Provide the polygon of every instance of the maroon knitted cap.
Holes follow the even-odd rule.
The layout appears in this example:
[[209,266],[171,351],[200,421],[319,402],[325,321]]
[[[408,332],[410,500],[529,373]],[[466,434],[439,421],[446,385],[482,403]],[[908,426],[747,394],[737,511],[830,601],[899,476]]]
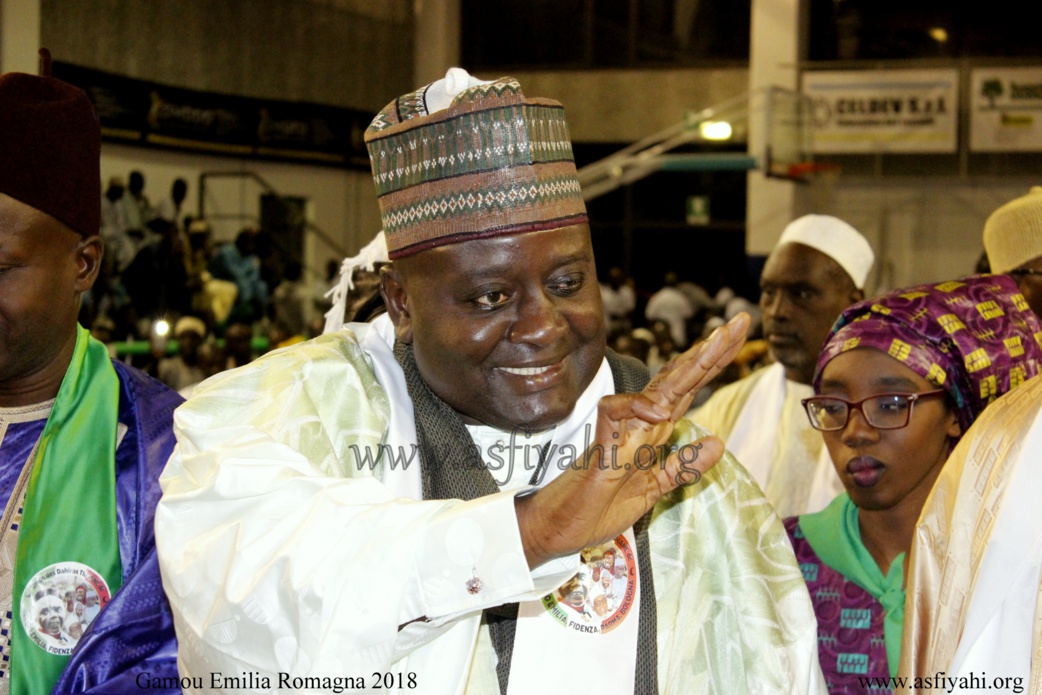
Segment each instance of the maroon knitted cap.
[[83,236],[98,235],[100,226],[100,124],[91,103],[82,90],[48,76],[40,77],[22,73],[0,74],[0,191],[57,219]]

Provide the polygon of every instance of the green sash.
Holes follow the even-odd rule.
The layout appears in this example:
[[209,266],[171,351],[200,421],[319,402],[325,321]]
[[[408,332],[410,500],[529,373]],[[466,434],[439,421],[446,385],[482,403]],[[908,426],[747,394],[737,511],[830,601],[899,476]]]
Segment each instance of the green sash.
[[[115,497],[115,456],[119,394],[119,381],[104,345],[90,337],[87,330],[79,326],[73,356],[42,434],[31,470],[18,537],[12,607],[12,629],[11,694],[18,695],[49,693],[69,658],[40,646],[39,641],[52,644],[37,627],[34,596],[70,585],[79,563],[99,574],[107,585],[110,595],[98,591],[100,606],[122,585],[122,568],[118,545]],[[89,586],[99,582],[86,572],[82,577]],[[23,593],[31,582],[30,591],[23,616]],[[67,651],[60,644],[53,651]]]
[[905,598],[903,583],[903,566],[905,552],[896,556],[885,576],[861,540],[857,509],[845,491],[838,496],[821,512],[799,516],[799,523],[805,538],[821,561],[839,572],[878,600],[884,609],[884,638],[890,675],[895,677],[899,663],[903,626]]

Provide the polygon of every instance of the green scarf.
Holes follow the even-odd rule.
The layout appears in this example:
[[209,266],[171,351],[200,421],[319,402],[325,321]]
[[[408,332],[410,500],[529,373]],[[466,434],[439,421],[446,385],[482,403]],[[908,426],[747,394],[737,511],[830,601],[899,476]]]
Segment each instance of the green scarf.
[[905,593],[903,586],[903,566],[905,552],[895,557],[885,576],[862,542],[858,518],[858,509],[845,492],[838,496],[821,512],[799,516],[799,523],[805,537],[820,560],[872,595],[885,608],[884,637],[890,676],[896,676],[899,661],[903,628]]
[[[57,575],[69,579],[70,563],[81,563],[101,575],[110,592],[108,597],[99,591],[99,605],[109,599],[122,584],[122,569],[118,543],[115,498],[115,454],[120,383],[104,345],[90,337],[87,330],[79,326],[73,355],[39,442],[29,479],[18,538],[13,595],[11,694],[18,695],[49,693],[68,661],[68,655],[51,653],[37,644],[26,630],[31,628],[40,640],[33,604],[34,594],[57,584],[47,581],[51,565],[62,563]],[[29,584],[30,596],[22,597]]]

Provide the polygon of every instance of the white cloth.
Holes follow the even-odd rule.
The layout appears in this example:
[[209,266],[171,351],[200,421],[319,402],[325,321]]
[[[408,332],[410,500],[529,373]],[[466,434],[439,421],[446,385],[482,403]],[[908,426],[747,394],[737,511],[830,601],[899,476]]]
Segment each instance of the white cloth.
[[183,200],[179,206],[172,198],[168,197],[161,201],[159,205],[153,210],[154,218],[160,218],[172,223],[180,229],[183,221],[181,218],[188,207]]
[[[527,695],[545,690],[551,681],[555,692],[568,693],[589,691],[604,694],[631,695],[634,691],[641,585],[636,579],[639,573],[633,529],[628,529],[623,537],[630,548],[635,591],[629,598],[628,611],[615,629],[603,629],[601,618],[592,608],[598,593],[605,594],[599,582],[592,582],[583,615],[573,614],[568,607],[558,605],[557,610],[567,615],[566,624],[559,624],[541,601],[528,601],[520,604],[511,668],[508,695]],[[598,634],[587,634],[578,631],[595,627],[604,630]],[[617,600],[613,593],[609,613],[617,608]],[[576,668],[576,664],[589,665],[584,668]]]
[[[625,695],[633,691],[638,620],[636,609],[624,620],[622,629],[614,630],[595,641],[589,638],[597,636],[577,633],[555,622],[540,600],[551,591],[544,589],[537,597],[520,601],[511,664],[511,677],[508,695],[525,695],[544,679],[546,673],[555,673],[554,686],[567,690],[567,684],[593,686],[599,693]],[[598,402],[601,396],[615,393],[611,372],[605,359],[587,390],[582,394],[568,418],[556,426],[547,441],[546,470],[541,485],[548,483],[561,474],[590,443]],[[385,315],[371,324],[352,324],[352,328],[362,336],[362,346],[371,357],[381,381],[392,397],[409,401],[404,377],[393,354],[394,332],[389,318]],[[525,458],[525,437],[516,438],[521,447],[512,462],[509,451],[495,450],[510,469],[507,477],[493,474],[494,479],[507,481],[500,489],[515,491],[527,489],[527,480],[532,474],[523,470],[539,459],[539,453],[530,448]],[[413,466],[407,469],[385,470],[383,484],[418,499],[422,498],[421,466]],[[552,572],[555,587],[579,572],[578,557],[572,557],[544,565],[538,572]],[[490,453],[487,428],[467,427],[482,453]],[[515,531],[501,542],[517,544],[510,550],[524,558],[515,522]],[[412,438],[397,445],[411,449],[416,445],[414,422],[403,428]],[[575,662],[599,664],[589,672],[574,668]],[[630,658],[612,658],[600,663],[605,654],[629,654]],[[544,437],[535,434],[528,446],[538,447]],[[515,566],[511,570],[528,576],[528,568]],[[631,529],[626,535],[632,547],[636,546]],[[445,659],[443,652],[434,650],[433,659]],[[510,446],[509,433],[499,433],[509,439],[503,444]]]
[[[965,434],[949,458],[922,510],[910,555],[908,575],[909,605],[906,609],[901,674],[927,677],[940,671],[968,686],[987,674],[985,689],[1001,676],[1033,695],[1042,692],[1042,535],[1042,517],[1037,510],[1042,493],[1042,472],[1038,466],[1042,442],[1042,377],[1035,377],[989,406]],[[953,692],[977,692],[976,686],[970,689],[953,688]]]
[[819,511],[843,491],[842,483],[835,471],[821,434],[812,428],[801,403],[802,399],[813,395],[813,387],[786,379],[783,365],[776,363],[754,373],[739,382],[722,388],[694,413],[693,419],[724,440],[730,451],[752,475],[781,518]]
[[636,297],[633,288],[626,283],[615,289],[608,284],[600,283],[600,289],[601,299],[606,321],[609,325],[613,322],[627,318],[636,306]]
[[[416,437],[410,401],[392,352],[393,332],[389,320],[385,318],[271,353],[246,366],[208,379],[174,415],[178,445],[161,479],[164,493],[156,512],[157,549],[178,632],[180,675],[208,680],[210,673],[256,672],[269,677],[276,692],[278,671],[301,677],[352,676],[370,678],[374,672],[417,675],[417,691],[442,695],[485,691],[495,674],[479,643],[480,610],[506,602],[534,600],[551,592],[578,571],[578,557],[562,558],[530,572],[523,556],[511,491],[472,501],[421,500],[420,469],[413,460]],[[716,684],[751,693],[825,692],[817,661],[816,624],[804,584],[781,523],[740,467],[727,457],[698,484],[679,489],[657,508],[649,533],[658,609],[660,693],[703,691]],[[569,417],[554,430],[553,443],[583,438],[600,396],[610,392],[611,375],[604,365]],[[359,465],[358,452],[382,452],[375,466]],[[560,451],[551,453],[548,478],[562,459]]]
[[[553,437],[553,429],[539,433],[527,432],[520,428],[512,432],[506,432],[490,426],[466,424],[466,428],[481,453],[483,460],[500,490],[516,490],[526,486],[538,470],[543,448],[551,444]],[[541,480],[535,482],[536,486],[541,484]]]
[[681,291],[674,287],[664,287],[650,297],[645,310],[645,316],[648,321],[663,320],[669,325],[671,336],[676,346],[683,348],[687,346],[687,336],[686,321],[693,316],[694,311],[689,301]]
[[122,272],[132,261],[138,250],[137,246],[127,233],[128,227],[128,222],[125,209],[119,201],[114,202],[103,196],[101,202],[101,225],[100,234],[105,243],[106,257],[110,258],[116,272]]

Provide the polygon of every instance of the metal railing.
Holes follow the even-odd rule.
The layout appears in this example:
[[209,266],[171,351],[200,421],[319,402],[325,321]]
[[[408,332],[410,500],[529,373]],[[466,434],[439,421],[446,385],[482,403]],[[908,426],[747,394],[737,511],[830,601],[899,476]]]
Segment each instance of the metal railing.
[[[618,152],[578,170],[578,176],[584,199],[588,201],[641,179],[657,171],[736,171],[756,169],[773,170],[772,164],[762,160],[771,156],[773,140],[780,138],[789,140],[786,154],[798,159],[809,157],[807,113],[797,110],[790,114],[777,107],[778,101],[796,104],[804,98],[792,91],[776,87],[743,93],[701,111],[688,113],[682,121],[624,148]],[[715,142],[703,132],[703,126],[712,122],[727,122],[732,132],[728,142],[742,142],[747,141],[750,117],[759,115],[765,118],[768,148],[763,158],[748,153],[722,152],[667,153],[688,145]]]
[[[213,214],[208,216],[205,209],[206,203],[206,183],[208,179],[221,178],[234,178],[250,180],[256,183],[264,192],[278,197],[283,197],[281,193],[263,177],[252,171],[246,170],[224,171],[204,172],[199,175],[199,218],[213,220],[230,219],[248,220],[253,223],[259,223],[258,219],[254,216],[243,214]],[[305,231],[314,235],[342,256],[350,255],[345,247],[322,229],[310,221],[304,220]]]

